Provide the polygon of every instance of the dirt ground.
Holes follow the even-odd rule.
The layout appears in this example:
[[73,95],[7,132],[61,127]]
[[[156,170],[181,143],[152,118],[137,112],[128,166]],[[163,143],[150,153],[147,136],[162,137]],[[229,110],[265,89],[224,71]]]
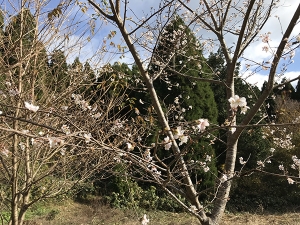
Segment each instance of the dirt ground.
[[[188,214],[184,213],[175,213],[159,211],[145,212],[147,211],[136,209],[127,210],[117,209],[113,209],[103,205],[99,202],[84,204],[71,201],[64,201],[59,204],[45,206],[45,209],[42,215],[33,215],[26,223],[26,225],[105,225],[141,225],[140,218],[146,213],[150,220],[149,225],[198,225],[199,221]],[[292,213],[273,215],[275,214],[256,214],[244,213],[238,214],[226,213],[221,224],[219,225],[295,225],[300,225],[300,213]]]

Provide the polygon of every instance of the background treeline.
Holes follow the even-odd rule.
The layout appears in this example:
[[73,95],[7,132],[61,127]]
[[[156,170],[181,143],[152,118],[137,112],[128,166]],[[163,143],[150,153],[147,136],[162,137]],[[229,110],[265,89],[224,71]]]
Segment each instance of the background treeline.
[[[166,57],[175,49],[170,38],[174,32],[183,31],[178,38],[182,38],[182,42],[188,40],[190,45],[184,56],[174,56],[171,60],[175,67],[170,71],[161,75],[154,84],[170,121],[181,116],[183,121],[191,121],[201,118],[208,118],[211,123],[221,125],[225,123],[226,108],[228,103],[224,101],[225,89],[215,84],[211,84],[192,78],[210,78],[209,71],[213,71],[221,82],[223,81],[226,73],[226,66],[224,58],[220,51],[210,54],[206,60],[202,54],[200,44],[180,18],[176,17],[166,28],[163,36],[155,51],[155,57],[161,58]],[[294,147],[288,149],[273,142],[273,138],[285,139],[285,134],[275,133],[269,137],[267,128],[254,126],[246,130],[242,135],[238,144],[238,156],[248,161],[245,165],[241,165],[238,159],[236,165],[237,171],[242,168],[240,177],[235,180],[233,190],[229,201],[228,210],[241,211],[256,211],[266,210],[273,211],[296,210],[299,206],[300,195],[298,189],[298,185],[287,185],[286,177],[276,178],[271,173],[277,174],[279,171],[278,166],[282,164],[288,168],[293,164],[290,156],[299,154],[299,129],[295,127],[287,128],[287,134],[292,129],[291,141]],[[93,186],[98,193],[106,196],[107,202],[118,207],[129,207],[136,206],[150,209],[179,210],[176,204],[168,198],[153,185],[142,181],[124,176],[114,176],[110,179],[101,181]],[[208,141],[199,141],[195,138],[189,146],[190,150],[184,156],[190,161],[195,161],[206,156],[212,156],[212,160],[209,164],[210,171],[206,173],[199,169],[195,168],[194,182],[200,181],[197,189],[200,193],[201,201],[208,201],[213,198],[215,174],[224,170],[223,165],[219,163],[225,155],[225,150],[222,142],[226,137],[227,130],[219,130],[214,133],[215,137],[214,144]],[[300,115],[298,111],[300,104],[299,99],[300,85],[300,80],[295,88],[290,84],[279,86],[269,97],[264,109],[254,122],[282,122],[291,123],[296,120]],[[132,102],[127,118],[143,120],[138,114],[151,114],[151,103],[146,93],[143,92],[143,86],[132,84],[128,94]],[[247,83],[239,76],[239,65],[236,69],[236,92],[241,96],[245,96],[250,107],[256,99],[256,95],[263,91],[257,87]],[[116,63],[111,66],[114,73],[127,77],[140,78],[134,65],[128,65],[124,63]],[[261,173],[255,170],[258,166],[257,161],[266,159],[272,155],[270,164],[266,160],[265,167],[271,174]],[[155,133],[159,130],[156,126],[154,117],[153,121],[152,134],[148,138],[150,143],[154,141]],[[154,74],[159,68],[154,59],[149,67],[149,71]],[[173,72],[181,72],[190,76],[181,76]],[[200,63],[190,62],[191,58]],[[282,84],[286,82],[286,78],[282,78]],[[271,148],[275,148],[275,153],[271,152]],[[238,119],[244,115],[238,115]],[[202,72],[198,72],[200,67]]]
[[[66,101],[65,96],[67,90],[75,94],[82,94],[92,102],[97,102],[100,95],[107,99],[125,96],[120,102],[116,101],[114,106],[110,111],[110,116],[118,115],[146,126],[148,135],[141,137],[150,144],[154,142],[160,129],[149,99],[135,65],[117,62],[111,65],[107,64],[102,68],[92,68],[88,62],[81,63],[78,57],[70,64],[63,49],[58,49],[49,53],[42,42],[37,42],[34,36],[34,19],[29,10],[23,14],[26,21],[24,34],[22,40],[25,52],[35,48],[39,49],[36,60],[30,60],[29,64],[34,62],[33,79],[27,84],[35,85],[36,101],[51,105]],[[167,58],[171,53],[175,55],[170,60],[174,66],[160,75],[154,84],[169,121],[180,119],[184,123],[202,118],[207,118],[211,124],[221,125],[226,123],[225,119],[228,102],[224,100],[225,88],[215,84],[211,84],[197,78],[207,79],[212,78],[212,71],[219,81],[224,81],[226,70],[226,66],[224,58],[220,51],[210,54],[206,59],[203,55],[200,43],[179,17],[175,16],[166,28],[155,50],[154,56],[149,66],[149,73],[154,75],[158,73],[161,65],[157,65],[155,58]],[[271,172],[280,173],[278,166],[282,164],[288,168],[292,163],[290,155],[300,155],[300,143],[299,128],[291,126],[286,129],[291,135],[291,141],[294,147],[288,149],[274,144],[273,138],[283,138],[281,133],[272,132],[272,136],[266,135],[269,131],[266,127],[253,127],[247,129],[240,138],[238,156],[248,161],[243,167],[237,159],[237,171],[242,168],[239,178],[235,180],[228,207],[229,210],[253,211],[258,210],[277,210],[296,209],[299,205],[300,196],[299,185],[287,185],[285,177],[277,178],[272,175],[253,171],[258,167],[257,161],[266,159],[271,155],[270,148],[276,148],[271,159],[272,163],[265,163],[265,167]],[[116,167],[107,171],[95,171],[91,178],[77,186],[73,192],[78,200],[83,200],[92,195],[101,195],[107,204],[122,208],[141,207],[146,209],[178,211],[182,208],[153,184],[146,182],[139,176],[127,176],[131,172],[130,167],[123,165],[121,160]],[[201,139],[194,136],[188,144],[189,149],[184,156],[192,167],[195,161],[206,158],[210,170],[206,172],[196,167],[192,169],[192,176],[194,180],[202,202],[209,201],[214,198],[215,188],[215,179],[218,173],[224,172],[224,165],[220,163],[225,156],[226,150],[222,142],[226,137],[227,130],[220,129],[212,132],[213,138]],[[291,84],[279,86],[269,98],[264,108],[254,121],[279,122],[291,123],[300,117],[300,80],[295,90]],[[15,65],[18,61],[16,55],[17,41],[20,19],[18,15],[4,27],[3,16],[0,17],[1,28],[0,33],[1,44],[0,49],[2,69]],[[236,67],[236,93],[247,98],[250,108],[260,90],[258,87],[247,84],[239,76],[240,68]],[[172,41],[174,37],[190,44],[184,55],[176,54],[176,50],[181,46],[174,46]],[[4,75],[0,77],[2,89],[6,83],[7,77]],[[166,151],[161,153],[166,158],[173,153]],[[78,164],[84,163],[84,159],[76,158]],[[105,85],[111,86],[107,91],[102,91]],[[17,66],[12,76],[17,76],[18,72]],[[151,126],[145,123],[146,118],[150,122]],[[189,76],[181,76],[177,73],[183,73]],[[173,190],[176,194],[176,185]],[[286,82],[283,77],[282,83]]]

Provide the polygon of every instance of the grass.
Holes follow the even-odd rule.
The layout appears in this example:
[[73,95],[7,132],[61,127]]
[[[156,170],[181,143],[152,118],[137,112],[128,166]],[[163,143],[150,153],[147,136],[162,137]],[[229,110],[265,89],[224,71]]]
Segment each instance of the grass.
[[[80,203],[69,200],[66,200],[59,203],[50,203],[41,205],[30,212],[27,218],[26,225],[105,225],[140,225],[139,219],[146,213],[150,219],[149,225],[197,225],[200,223],[194,218],[186,213],[176,213],[160,211],[153,211],[149,212],[139,209],[133,209],[129,210],[121,209],[114,209],[104,205],[100,200],[94,200],[88,203]],[[300,225],[300,213],[272,214],[258,214],[242,213],[238,214],[226,213],[220,225]]]

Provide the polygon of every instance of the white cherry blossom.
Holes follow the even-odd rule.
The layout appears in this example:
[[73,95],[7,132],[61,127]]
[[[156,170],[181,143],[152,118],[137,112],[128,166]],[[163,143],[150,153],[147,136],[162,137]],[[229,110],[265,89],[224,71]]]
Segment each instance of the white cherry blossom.
[[205,173],[209,171],[211,169],[207,166],[203,168],[203,169]]
[[257,160],[257,165],[263,167],[265,166],[263,162],[260,160],[258,162]]
[[36,106],[30,103],[25,101],[24,104],[25,104],[25,108],[26,108],[31,111],[36,112],[38,111],[39,107],[40,106]]
[[179,145],[180,147],[182,144],[187,143],[188,139],[188,136],[182,135],[179,137],[180,142]]
[[130,143],[126,142],[128,143],[126,143],[127,147],[128,150],[133,150],[134,148],[134,146]]
[[82,136],[85,138],[85,142],[88,143],[90,142],[92,137],[91,133],[86,134],[88,133],[86,133]]
[[165,142],[164,148],[165,146],[165,150],[169,150],[171,148],[172,144],[172,143],[169,138],[168,136],[164,138],[164,144]]
[[206,127],[210,125],[207,119],[201,119],[203,118],[199,119],[195,122],[197,122],[197,125],[196,126],[199,132],[203,132],[206,128]]
[[141,223],[143,225],[147,225],[148,224],[150,220],[148,219],[146,214],[145,213],[141,221]]
[[181,126],[177,127],[174,133],[175,133],[174,136],[175,139],[177,139],[181,136],[183,135],[185,130],[182,130]]
[[211,156],[210,155],[206,155],[206,157],[205,161],[209,161],[210,163],[211,159]]
[[279,170],[283,170],[282,171],[284,170],[284,166],[282,164],[280,165],[279,166]]
[[290,184],[294,184],[295,182],[293,179],[289,178],[287,178],[288,183]]
[[232,97],[228,99],[228,100],[230,104],[231,109],[235,111],[240,107],[241,111],[242,115],[243,113],[244,115],[249,108],[247,105],[247,102],[245,97],[240,97],[237,95],[236,95]]
[[239,157],[239,160],[240,164],[244,165],[245,163],[246,165],[246,161],[243,160],[243,157]]

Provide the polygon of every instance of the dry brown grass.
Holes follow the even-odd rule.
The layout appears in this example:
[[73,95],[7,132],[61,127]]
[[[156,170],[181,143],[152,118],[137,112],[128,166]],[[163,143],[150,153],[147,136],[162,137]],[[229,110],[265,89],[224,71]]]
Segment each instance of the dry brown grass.
[[[158,211],[154,212],[146,212],[142,210],[135,209],[129,210],[113,209],[104,205],[97,201],[87,204],[82,204],[71,201],[65,201],[58,205],[47,205],[49,213],[38,217],[36,216],[26,223],[29,225],[105,225],[140,225],[139,218],[145,213],[149,216],[150,220],[149,225],[198,225],[199,223],[197,220],[188,214],[184,213],[175,213]],[[242,214],[233,214],[229,213],[224,216],[224,219],[220,225],[300,225],[300,214],[298,213],[278,214],[278,215],[241,213]],[[53,209],[57,213],[53,217]]]
[[226,214],[224,221],[221,225],[300,225],[300,214],[298,213],[290,213],[274,215],[275,214],[257,214],[243,213],[238,215],[232,214]]

